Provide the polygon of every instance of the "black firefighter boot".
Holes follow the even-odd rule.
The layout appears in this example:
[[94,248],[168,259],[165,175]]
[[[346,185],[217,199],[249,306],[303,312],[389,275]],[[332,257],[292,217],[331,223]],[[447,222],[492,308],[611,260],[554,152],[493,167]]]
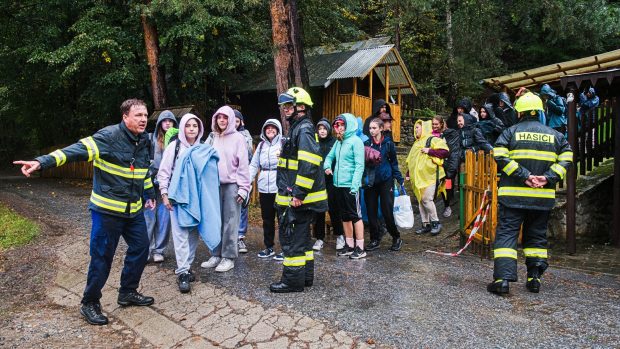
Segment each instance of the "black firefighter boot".
[[306,261],[305,270],[305,280],[304,285],[305,287],[309,287],[313,286],[314,274],[314,260],[308,260]]
[[304,290],[305,272],[305,266],[284,266],[282,277],[280,282],[276,283],[272,283],[270,286],[270,291],[274,293],[280,293],[301,292]]
[[526,286],[527,290],[533,293],[539,293],[541,285],[540,279],[545,270],[547,269],[548,265],[546,261],[541,259],[532,261],[526,259],[527,269],[527,279]]
[[498,279],[493,282],[487,285],[487,291],[500,295],[509,293],[509,280]]

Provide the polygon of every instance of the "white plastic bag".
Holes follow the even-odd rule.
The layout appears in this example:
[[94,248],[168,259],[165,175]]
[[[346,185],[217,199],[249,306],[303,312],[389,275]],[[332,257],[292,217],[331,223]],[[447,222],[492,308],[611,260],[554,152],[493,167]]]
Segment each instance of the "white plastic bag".
[[405,229],[409,229],[413,228],[414,224],[414,216],[410,196],[405,194],[404,188],[401,188],[402,195],[395,197],[394,201],[394,205],[393,212],[396,225],[401,228]]

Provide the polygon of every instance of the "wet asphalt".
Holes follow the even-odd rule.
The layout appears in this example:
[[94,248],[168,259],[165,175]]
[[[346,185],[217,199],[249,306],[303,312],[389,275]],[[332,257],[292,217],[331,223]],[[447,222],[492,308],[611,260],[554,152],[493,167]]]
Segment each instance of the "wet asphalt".
[[[520,260],[519,271],[520,281],[512,284],[510,296],[499,297],[488,293],[485,286],[492,278],[492,262],[467,253],[459,257],[445,257],[424,253],[426,249],[442,248],[451,251],[457,249],[459,239],[445,231],[437,237],[417,236],[411,231],[403,232],[404,248],[398,252],[388,251],[391,238],[385,237],[380,250],[369,252],[367,259],[355,260],[336,256],[334,236],[328,235],[325,249],[315,254],[316,269],[314,286],[301,293],[285,294],[271,294],[268,289],[269,283],[279,280],[282,268],[281,262],[260,259],[256,255],[262,248],[262,229],[251,226],[247,236],[249,253],[240,255],[233,270],[223,273],[200,269],[200,263],[208,258],[207,248],[200,244],[193,267],[201,281],[214,284],[241,298],[270,307],[288,308],[318,319],[328,321],[353,334],[378,344],[404,348],[428,347],[535,348],[620,348],[620,277],[601,273],[591,273],[551,266],[543,278],[541,293],[531,294],[524,288],[525,268]],[[83,233],[88,234],[90,228],[89,215],[86,206],[90,189],[88,185],[76,186],[76,182],[49,180],[25,181],[14,178],[0,181],[0,190],[13,192],[25,198],[32,198],[49,207],[49,212],[75,222],[84,222]],[[160,268],[174,269],[173,248],[166,252],[168,257]]]

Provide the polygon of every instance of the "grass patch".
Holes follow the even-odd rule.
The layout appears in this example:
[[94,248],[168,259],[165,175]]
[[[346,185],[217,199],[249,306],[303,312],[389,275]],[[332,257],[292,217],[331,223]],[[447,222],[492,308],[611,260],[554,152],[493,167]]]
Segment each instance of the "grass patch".
[[5,250],[10,248],[24,245],[28,243],[39,234],[40,230],[38,225],[32,221],[16,213],[4,205],[0,204],[0,250]]

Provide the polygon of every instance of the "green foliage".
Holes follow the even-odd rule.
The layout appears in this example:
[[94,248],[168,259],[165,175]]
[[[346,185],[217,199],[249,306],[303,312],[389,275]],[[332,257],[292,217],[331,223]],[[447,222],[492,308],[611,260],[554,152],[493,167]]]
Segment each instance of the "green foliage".
[[16,213],[4,205],[0,204],[0,250],[5,250],[14,247],[18,247],[26,244],[39,235],[39,228],[37,224]]
[[[151,100],[149,68],[146,61],[141,15],[156,25],[159,35],[161,68],[165,76],[169,105],[195,104],[202,113],[226,102],[226,89],[254,74],[272,60],[269,0],[196,0],[108,1],[48,0],[50,1],[6,2],[0,15],[0,121],[5,131],[0,140],[0,161],[23,156],[31,156],[44,146],[69,143],[121,118],[117,108],[124,99],[134,97]],[[344,0],[338,1],[298,0],[304,45],[308,47],[352,41],[383,35],[395,38],[396,28],[400,30],[400,52],[410,71],[420,94],[415,100],[416,108],[443,111],[450,108],[462,96],[478,96],[481,92],[480,79],[617,49],[620,45],[620,11],[617,2],[601,0],[543,0],[534,2],[521,0]],[[454,65],[451,70],[448,62],[446,20],[448,5],[452,15],[452,34],[454,45]]]

